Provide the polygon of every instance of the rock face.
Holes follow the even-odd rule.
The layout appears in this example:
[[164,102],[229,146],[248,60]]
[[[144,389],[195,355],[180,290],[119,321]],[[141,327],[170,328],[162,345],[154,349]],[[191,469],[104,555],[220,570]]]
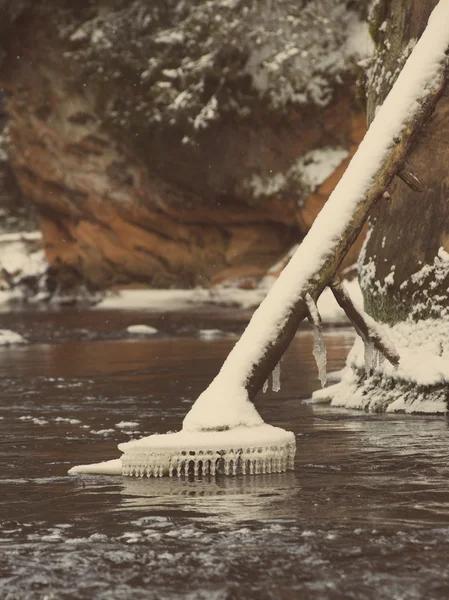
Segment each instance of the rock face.
[[[436,110],[416,140],[405,167],[418,176],[423,191],[419,193],[412,190],[402,181],[397,178],[390,187],[391,201],[379,203],[371,217],[367,241],[360,260],[361,285],[366,308],[374,318],[392,325],[408,319],[437,318],[447,316],[449,309],[449,177],[447,167],[449,160],[449,148],[447,143],[449,110],[449,99],[447,93],[440,100]],[[371,28],[376,41],[376,57],[370,68],[368,92],[368,115],[371,120],[376,106],[382,102],[395,80],[402,66],[425,27],[429,16],[438,0],[415,0],[409,3],[405,19],[405,6],[400,0],[380,1],[373,16]]]
[[101,3],[55,0],[44,3],[23,3],[3,37],[3,59],[0,69],[0,82],[8,94],[9,131],[7,140],[10,163],[25,196],[34,202],[51,270],[68,289],[82,283],[94,288],[133,284],[167,287],[207,286],[230,280],[257,282],[271,266],[304,236],[342,172],[364,133],[364,114],[354,101],[356,61],[367,46],[361,15],[347,8],[345,2],[287,2],[282,12],[274,6],[264,15],[247,0],[148,3],[134,0],[109,0]]

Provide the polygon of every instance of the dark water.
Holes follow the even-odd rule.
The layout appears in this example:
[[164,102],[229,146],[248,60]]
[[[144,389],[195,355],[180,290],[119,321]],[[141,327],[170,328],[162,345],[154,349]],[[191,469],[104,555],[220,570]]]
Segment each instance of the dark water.
[[[192,599],[407,599],[449,598],[449,502],[449,427],[445,418],[374,415],[310,405],[306,400],[318,385],[312,357],[310,333],[303,331],[297,336],[282,364],[282,392],[259,397],[257,405],[266,422],[293,430],[297,436],[296,470],[285,474],[217,478],[195,482],[182,479],[141,480],[117,477],[70,477],[65,474],[71,465],[117,457],[116,444],[144,434],[178,429],[189,406],[216,373],[248,315],[220,311],[181,315],[156,315],[115,311],[0,313],[0,325],[27,334],[31,342],[23,347],[0,348],[0,599]],[[352,332],[342,329],[326,333],[330,369],[340,369],[352,340]],[[123,334],[127,324],[144,322],[162,329],[161,337],[138,341]],[[219,327],[230,335],[211,342],[198,339],[198,328]],[[122,421],[135,423],[127,428],[117,427]]]

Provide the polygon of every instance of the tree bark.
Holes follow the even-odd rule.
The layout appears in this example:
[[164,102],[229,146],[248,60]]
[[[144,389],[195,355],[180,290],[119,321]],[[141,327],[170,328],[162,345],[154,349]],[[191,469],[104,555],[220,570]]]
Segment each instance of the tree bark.
[[[449,97],[446,92],[439,101],[435,111],[419,135],[415,137],[407,157],[407,169],[419,179],[422,194],[415,191],[404,181],[393,179],[388,190],[393,200],[377,204],[370,217],[368,238],[359,261],[360,281],[364,298],[365,310],[375,319],[392,325],[410,319],[439,318],[449,314],[449,263],[439,257],[441,248],[449,252],[449,178],[447,166],[449,162],[448,130],[449,114]],[[376,42],[376,53],[368,84],[368,120],[372,122],[377,106],[381,105],[394,82],[397,66],[401,64],[424,29],[429,15],[438,0],[390,0],[379,3],[370,26]]]

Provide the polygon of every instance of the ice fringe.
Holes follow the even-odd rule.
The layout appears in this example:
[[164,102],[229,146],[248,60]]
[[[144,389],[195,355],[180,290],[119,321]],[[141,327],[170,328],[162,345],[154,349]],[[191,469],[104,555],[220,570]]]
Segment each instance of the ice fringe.
[[277,427],[264,424],[260,426],[251,428],[242,427],[227,431],[195,432],[181,432],[152,437],[119,445],[119,449],[123,451],[122,462],[122,475],[149,477],[173,476],[194,475],[214,475],[218,473],[228,475],[282,472],[294,468],[294,459],[296,448],[294,434]]
[[314,338],[314,342],[313,353],[317,367],[321,386],[324,388],[327,382],[327,358],[326,347],[324,341],[322,329],[321,318],[315,302],[310,294],[306,294],[305,298],[313,330]]
[[222,451],[207,451],[187,449],[174,454],[157,453],[153,451],[145,453],[134,453],[124,454],[122,458],[122,474],[126,476],[148,477],[177,476],[193,475],[196,477],[200,475],[214,475],[221,473],[226,475],[278,473],[293,469],[295,452],[292,446],[273,445],[256,447],[250,446]]

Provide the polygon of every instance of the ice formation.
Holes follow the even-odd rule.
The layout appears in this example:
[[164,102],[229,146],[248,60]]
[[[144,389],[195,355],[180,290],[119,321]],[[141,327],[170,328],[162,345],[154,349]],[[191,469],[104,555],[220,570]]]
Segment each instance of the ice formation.
[[312,325],[314,337],[313,353],[318,370],[319,379],[322,387],[325,387],[327,380],[327,355],[323,335],[320,315],[314,300],[308,293],[306,296],[306,301]]
[[371,374],[375,364],[375,353],[374,344],[370,341],[364,340],[364,364],[365,372],[369,375]]
[[[313,394],[312,401],[322,403],[328,401],[333,406],[374,411],[417,413],[448,413],[447,388],[449,384],[449,322],[445,319],[427,319],[416,322],[408,321],[392,326],[384,325],[386,332],[400,352],[401,360],[397,368],[384,359],[380,353],[378,361],[373,364],[370,356],[366,357],[366,347],[362,339],[357,337],[347,359],[346,367],[343,372],[341,382]],[[372,369],[371,377],[366,375],[369,365]]]
[[263,424],[257,427],[250,428],[242,427],[227,431],[193,432],[182,431],[170,434],[155,435],[118,445],[123,454],[121,459],[90,465],[81,465],[70,469],[69,474],[118,474],[142,477],[180,476],[190,474],[195,476],[222,473],[228,475],[269,473],[282,472],[293,469],[296,447],[294,434],[277,427]]
[[275,367],[272,374],[272,391],[275,392],[279,392],[281,389],[281,361],[279,361]]

